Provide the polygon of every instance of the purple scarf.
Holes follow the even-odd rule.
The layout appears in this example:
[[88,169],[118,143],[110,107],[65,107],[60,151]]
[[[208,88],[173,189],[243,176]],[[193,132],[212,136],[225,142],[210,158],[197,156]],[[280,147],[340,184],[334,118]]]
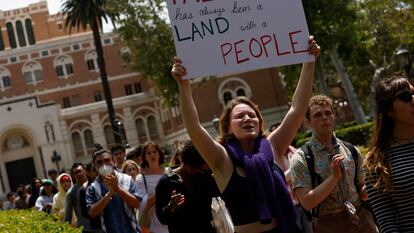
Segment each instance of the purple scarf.
[[255,143],[254,153],[246,153],[241,150],[239,143],[235,140],[230,141],[225,147],[235,165],[244,168],[246,172],[247,186],[248,190],[246,191],[251,200],[257,208],[260,218],[262,224],[270,223],[273,216],[276,217],[278,224],[278,232],[283,233],[294,232],[296,224],[296,217],[293,205],[285,184],[284,179],[280,173],[276,172],[271,145],[267,139],[260,136]]

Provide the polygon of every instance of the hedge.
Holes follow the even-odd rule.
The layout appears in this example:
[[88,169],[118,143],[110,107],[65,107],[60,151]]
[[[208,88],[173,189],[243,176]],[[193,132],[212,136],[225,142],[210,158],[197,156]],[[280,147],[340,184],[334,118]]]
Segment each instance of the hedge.
[[13,233],[17,232],[22,233],[58,233],[62,232],[69,233],[80,233],[83,231],[79,228],[75,228],[71,227],[68,223],[63,223],[58,220],[55,216],[47,214],[47,213],[34,210],[10,210],[6,211],[0,211],[0,232],[5,233]]
[[[365,124],[357,125],[352,125],[335,131],[336,136],[341,139],[348,142],[352,143],[353,145],[364,146],[368,146],[370,139],[373,126],[373,122]],[[297,135],[294,139],[292,144],[296,147],[299,147],[309,140],[311,136],[311,132],[307,132],[305,133],[301,133]]]

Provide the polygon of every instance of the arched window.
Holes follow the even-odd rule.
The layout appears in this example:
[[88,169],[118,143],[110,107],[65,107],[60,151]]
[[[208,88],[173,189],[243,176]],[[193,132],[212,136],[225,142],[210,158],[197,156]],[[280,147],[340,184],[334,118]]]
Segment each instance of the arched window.
[[223,97],[224,103],[227,104],[227,102],[231,100],[233,98],[231,92],[227,91],[225,93],[224,91]]
[[90,154],[95,150],[94,141],[93,135],[91,130],[90,129],[86,129],[83,134],[84,138],[84,143],[87,150],[87,154]]
[[72,75],[73,73],[73,60],[70,56],[64,55],[63,55],[55,58],[54,63],[55,70],[58,77],[67,77]]
[[24,32],[23,26],[21,21],[17,21],[16,24],[16,30],[19,43],[19,46],[22,47],[26,46],[26,40]]
[[152,140],[156,140],[158,136],[158,131],[155,117],[153,116],[149,116],[147,119],[148,130],[150,135],[150,139]]
[[239,88],[236,93],[237,96],[246,96],[245,91],[244,89],[240,88]]
[[109,125],[108,125],[104,127],[105,138],[108,146],[109,145],[110,145],[115,143],[114,136],[112,131],[112,127]]
[[14,30],[13,26],[11,22],[8,22],[6,25],[7,30],[9,39],[10,47],[12,48],[16,48],[17,46],[16,40],[14,32]]
[[139,118],[135,120],[135,122],[138,135],[139,143],[144,143],[149,140],[148,139],[146,132],[144,123],[143,119]]
[[11,76],[9,70],[5,68],[1,67],[0,68],[0,89],[3,90],[10,88],[11,88]]
[[71,136],[72,137],[72,141],[74,148],[75,156],[78,157],[83,156],[84,154],[84,149],[82,141],[81,136],[78,132],[73,132]]
[[32,25],[32,21],[30,19],[26,19],[25,21],[26,35],[27,33],[28,42],[30,45],[34,45],[35,43],[35,39]]
[[[4,42],[3,38],[2,33],[0,33],[0,51],[3,51],[5,49]],[[0,32],[3,32],[2,31],[1,26],[0,28]]]
[[87,65],[89,71],[94,71],[99,69],[97,62],[97,55],[96,51],[92,50],[88,52],[87,52],[85,56],[85,61]]
[[39,62],[29,61],[23,66],[22,71],[24,78],[27,84],[31,84],[35,85],[37,83],[42,81],[42,68]]
[[218,97],[221,104],[222,102],[223,106],[225,106],[229,100],[230,100],[238,96],[244,96],[248,98],[252,97],[251,89],[247,82],[244,80],[238,77],[232,77],[225,80],[220,85],[218,89]]

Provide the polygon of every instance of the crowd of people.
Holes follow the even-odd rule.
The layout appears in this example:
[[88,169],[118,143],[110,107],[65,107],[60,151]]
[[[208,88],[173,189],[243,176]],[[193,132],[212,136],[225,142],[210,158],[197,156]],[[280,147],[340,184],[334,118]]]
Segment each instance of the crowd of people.
[[[121,144],[106,149],[97,143],[89,164],[76,163],[66,172],[48,171],[49,179],[33,179],[31,186],[20,186],[15,193],[7,194],[8,203],[3,209],[27,209],[33,207],[37,210],[57,215],[59,219],[76,227],[82,227],[83,232],[206,233],[220,232],[215,225],[211,208],[212,200],[220,196],[224,201],[236,233],[266,233],[383,232],[414,232],[414,202],[413,198],[414,182],[411,173],[414,169],[414,87],[406,78],[396,75],[379,82],[376,93],[377,108],[373,138],[367,155],[363,157],[357,147],[337,137],[334,132],[335,113],[332,101],[329,97],[321,95],[312,96],[312,91],[315,61],[303,64],[300,78],[292,100],[291,106],[283,120],[265,131],[263,118],[257,105],[245,97],[237,97],[228,102],[220,118],[219,137],[215,141],[201,125],[192,95],[190,81],[182,79],[187,72],[180,59],[175,58],[171,73],[178,83],[182,117],[190,139],[183,142],[167,167],[164,154],[159,145],[150,141],[127,152]],[[290,145],[299,128],[304,121],[313,135],[304,145],[296,149]],[[311,55],[318,56],[321,51],[315,40],[310,36],[308,50]]]

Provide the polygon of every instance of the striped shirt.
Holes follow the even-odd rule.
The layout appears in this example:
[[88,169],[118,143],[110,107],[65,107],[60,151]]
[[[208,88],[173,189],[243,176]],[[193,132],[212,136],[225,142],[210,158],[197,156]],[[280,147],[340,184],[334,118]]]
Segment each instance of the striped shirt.
[[366,178],[366,185],[369,198],[380,232],[385,233],[391,232],[395,233],[414,232],[414,142],[391,147],[386,152],[386,156],[391,168],[391,180],[393,188],[393,192],[383,192],[373,187],[378,178],[378,174],[375,174]]

